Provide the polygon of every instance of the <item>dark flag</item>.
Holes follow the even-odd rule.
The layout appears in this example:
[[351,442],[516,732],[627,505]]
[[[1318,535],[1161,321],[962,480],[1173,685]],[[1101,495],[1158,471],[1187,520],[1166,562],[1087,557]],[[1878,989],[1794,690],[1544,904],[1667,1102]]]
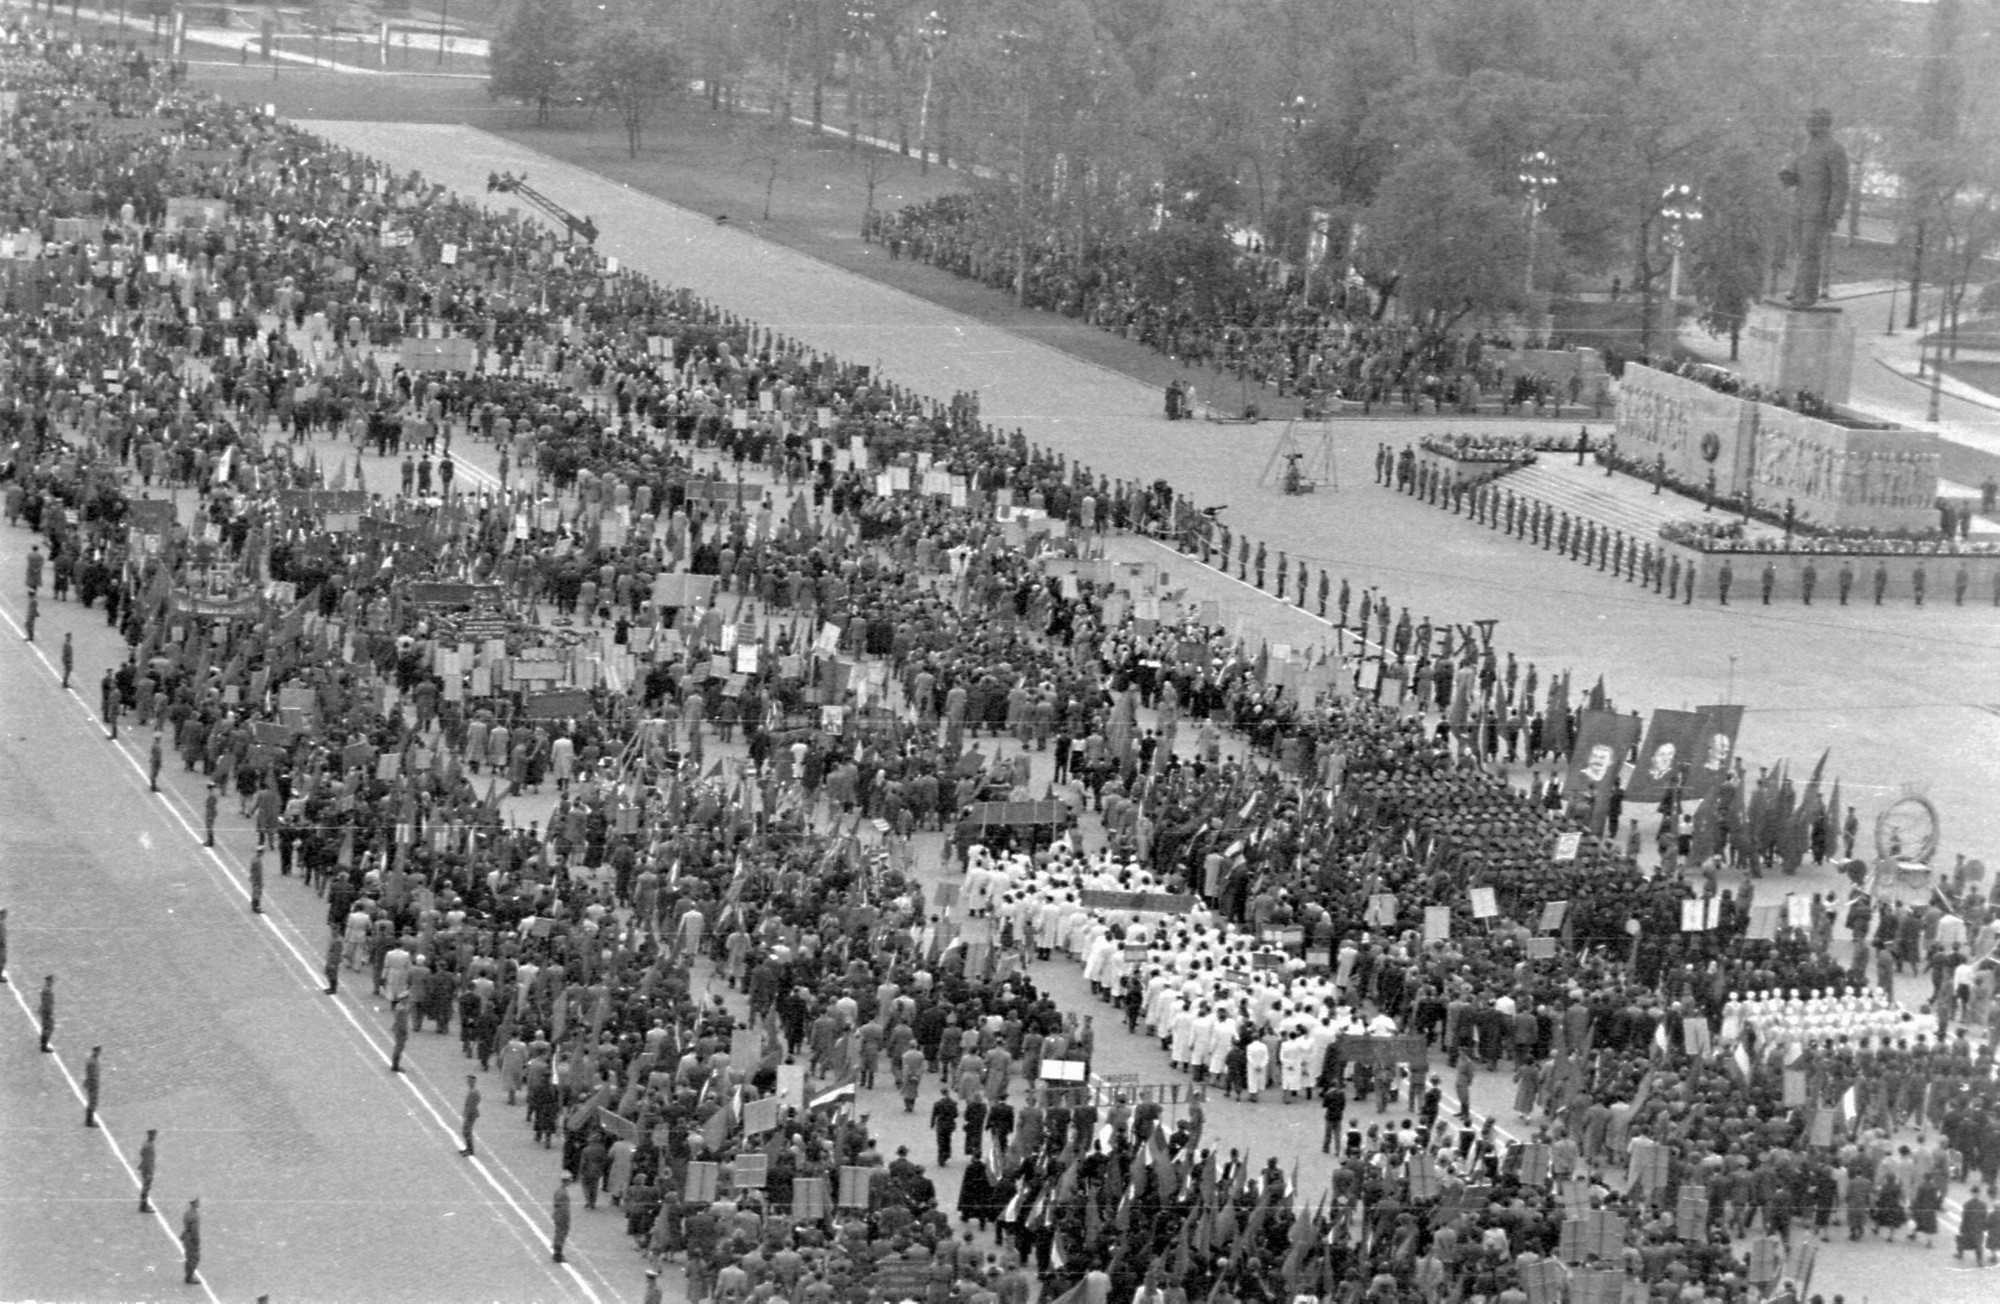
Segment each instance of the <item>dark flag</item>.
[[1654,802],[1662,799],[1674,788],[1683,784],[1683,778],[1693,759],[1692,755],[1701,737],[1701,717],[1698,713],[1674,710],[1655,710],[1652,715],[1627,792],[1628,800]]
[[1572,751],[1565,781],[1565,793],[1574,801],[1595,793],[1604,785],[1616,783],[1620,777],[1624,757],[1638,741],[1640,728],[1637,718],[1611,712],[1586,709],[1579,714],[1575,745]]
[[1707,797],[1722,780],[1732,774],[1736,740],[1740,727],[1744,708],[1739,705],[1705,705],[1696,708],[1700,719],[1698,740],[1686,770],[1685,796],[1697,799]]

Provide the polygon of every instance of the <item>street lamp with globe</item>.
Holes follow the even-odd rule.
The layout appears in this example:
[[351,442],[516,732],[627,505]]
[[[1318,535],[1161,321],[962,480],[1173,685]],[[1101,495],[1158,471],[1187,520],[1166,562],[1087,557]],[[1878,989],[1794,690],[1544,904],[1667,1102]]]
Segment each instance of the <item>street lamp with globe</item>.
[[1660,213],[1670,223],[1667,240],[1672,256],[1669,290],[1669,303],[1677,303],[1680,297],[1683,252],[1687,242],[1687,228],[1703,217],[1694,187],[1685,183],[1667,186],[1662,194]]
[[1555,172],[1555,161],[1546,151],[1537,150],[1523,157],[1517,179],[1526,192],[1527,216],[1527,250],[1525,291],[1532,296],[1535,286],[1535,259],[1540,217],[1547,204],[1547,193],[1558,184],[1559,179]]

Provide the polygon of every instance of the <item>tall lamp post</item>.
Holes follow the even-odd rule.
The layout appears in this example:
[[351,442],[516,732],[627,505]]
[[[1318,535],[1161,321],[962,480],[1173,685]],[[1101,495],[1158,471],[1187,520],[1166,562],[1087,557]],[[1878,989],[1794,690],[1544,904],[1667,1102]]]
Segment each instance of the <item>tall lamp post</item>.
[[1531,296],[1535,288],[1535,268],[1540,216],[1547,203],[1547,192],[1558,183],[1554,160],[1546,151],[1537,150],[1523,157],[1518,178],[1526,193],[1527,217],[1527,254],[1524,290]]
[[1662,194],[1660,213],[1670,222],[1668,241],[1672,254],[1669,289],[1669,305],[1677,304],[1680,298],[1683,254],[1686,244],[1687,226],[1701,219],[1702,215],[1694,187],[1685,183],[1667,186]]
[[930,160],[929,115],[934,83],[934,71],[937,54],[948,33],[945,21],[937,10],[930,10],[921,21],[917,33],[924,54],[925,70],[919,117],[919,144],[920,174],[928,175]]
[[1032,101],[1027,91],[1027,74],[1037,35],[1033,31],[1010,29],[1000,34],[1003,55],[1010,69],[1020,109],[1016,186],[1017,190],[1015,300],[1017,307],[1025,304],[1026,275],[1028,240],[1028,137]]

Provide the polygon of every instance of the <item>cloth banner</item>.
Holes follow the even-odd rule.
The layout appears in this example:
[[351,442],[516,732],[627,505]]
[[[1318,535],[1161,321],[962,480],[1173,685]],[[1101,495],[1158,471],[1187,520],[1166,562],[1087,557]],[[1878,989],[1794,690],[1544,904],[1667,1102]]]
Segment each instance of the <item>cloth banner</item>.
[[1615,783],[1620,775],[1623,758],[1638,741],[1639,723],[1636,718],[1608,711],[1585,710],[1580,713],[1576,742],[1567,770],[1564,791],[1573,800],[1595,791],[1605,779]]
[[1697,801],[1708,796],[1732,773],[1736,739],[1740,729],[1744,708],[1739,705],[1704,705],[1698,707],[1699,729],[1686,772],[1687,778],[1683,790],[1684,799]]
[[1694,759],[1693,752],[1700,742],[1702,717],[1698,713],[1674,710],[1656,710],[1652,715],[1626,795],[1628,800],[1654,802],[1663,798]]

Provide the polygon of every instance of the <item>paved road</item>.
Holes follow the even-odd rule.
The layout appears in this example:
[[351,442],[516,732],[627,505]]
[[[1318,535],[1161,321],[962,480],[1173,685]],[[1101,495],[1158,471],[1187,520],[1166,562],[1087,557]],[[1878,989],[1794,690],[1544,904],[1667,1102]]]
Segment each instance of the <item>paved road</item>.
[[[554,1186],[552,1167],[510,1126],[489,1078],[485,1156],[474,1163],[458,1156],[455,1134],[465,1066],[455,1040],[420,1034],[401,1078],[387,1072],[386,1011],[350,984],[333,1000],[321,994],[317,971],[325,935],[323,903],[295,880],[271,882],[264,916],[247,911],[248,822],[226,817],[215,854],[200,847],[200,784],[169,751],[161,795],[147,791],[144,733],[109,741],[95,719],[95,681],[120,653],[99,613],[47,600],[35,646],[22,640],[20,579],[27,531],[0,529],[0,798],[0,901],[10,909],[9,995],[0,1008],[0,1201],[11,1211],[0,1241],[0,1299],[127,1300],[180,1289],[178,1246],[166,1227],[138,1215],[132,1163],[147,1127],[162,1129],[157,1207],[177,1220],[189,1196],[203,1198],[206,1275],[218,1298],[587,1301],[620,1297],[613,1279],[636,1292],[637,1274],[613,1229],[580,1217],[573,1267],[548,1263],[546,1201]],[[72,1087],[92,1043],[105,1046],[103,1132],[86,1132]],[[43,973],[59,975],[57,1055],[36,1055],[30,1009]],[[52,659],[66,629],[78,638],[76,693],[61,692]]]
[[[108,1141],[130,1156],[145,1126],[165,1129],[159,1207],[174,1212],[195,1192],[208,1210],[206,1270],[219,1297],[362,1299],[607,1299],[637,1296],[637,1265],[608,1213],[579,1214],[574,1271],[552,1270],[542,1241],[554,1158],[533,1148],[489,1082],[482,1161],[460,1160],[451,1135],[465,1065],[453,1040],[418,1036],[407,1081],[386,1074],[383,1010],[363,993],[320,996],[309,961],[321,936],[316,898],[295,882],[273,884],[263,920],[244,910],[245,832],[226,827],[219,857],[194,846],[195,788],[170,760],[167,799],[147,794],[137,749],[104,741],[87,700],[58,693],[46,660],[17,640],[24,531],[0,531],[0,899],[13,907],[13,976],[61,971],[66,986],[59,1063],[34,1054],[26,1006],[0,1003],[0,1198],[34,1233],[0,1238],[0,1298],[123,1299],[180,1289],[171,1228],[121,1206],[134,1192]],[[885,365],[891,377],[937,394],[978,387],[990,413],[1114,474],[1169,477],[1207,501],[1229,501],[1237,528],[1299,541],[1299,554],[1405,596],[1419,614],[1502,617],[1502,643],[1546,664],[1610,669],[1613,690],[1643,706],[1719,699],[1730,653],[1741,661],[1733,695],[1752,704],[1751,753],[1804,755],[1832,735],[1848,777],[1928,775],[1945,803],[1948,837],[1994,845],[1972,814],[2000,741],[1974,704],[2000,701],[1990,649],[1996,624],[1984,611],[1931,611],[1919,629],[1904,612],[1684,611],[1367,484],[1365,465],[1375,440],[1407,438],[1406,422],[1337,426],[1345,487],[1307,501],[1257,488],[1276,430],[1164,424],[1151,390],[812,264],[478,135],[451,130],[351,128],[342,137],[477,193],[489,168],[529,166],[604,225],[610,253],[825,348]],[[1215,1133],[1227,1142],[1303,1152],[1305,1181],[1320,1183],[1306,1107],[1213,1106]],[[1825,1289],[1891,1298],[1940,1256],[1876,1249],[1848,1264],[1835,1246],[1821,1275]],[[106,1134],[85,1133],[63,1076],[92,1040],[108,1045]],[[99,615],[48,603],[41,647],[77,631],[82,685],[117,655]],[[1099,1071],[1161,1076],[1158,1048],[1113,1031],[1101,1039]],[[926,1132],[879,1093],[863,1101],[889,1139],[925,1158]],[[1195,578],[1254,621],[1270,615],[1263,598],[1210,572]],[[1093,1010],[1071,965],[1039,967],[1067,1005]],[[1942,1301],[1974,1298],[1953,1277],[1923,1273],[1924,1294]],[[1510,1091],[1502,1075],[1481,1078],[1476,1103],[1499,1110]]]

